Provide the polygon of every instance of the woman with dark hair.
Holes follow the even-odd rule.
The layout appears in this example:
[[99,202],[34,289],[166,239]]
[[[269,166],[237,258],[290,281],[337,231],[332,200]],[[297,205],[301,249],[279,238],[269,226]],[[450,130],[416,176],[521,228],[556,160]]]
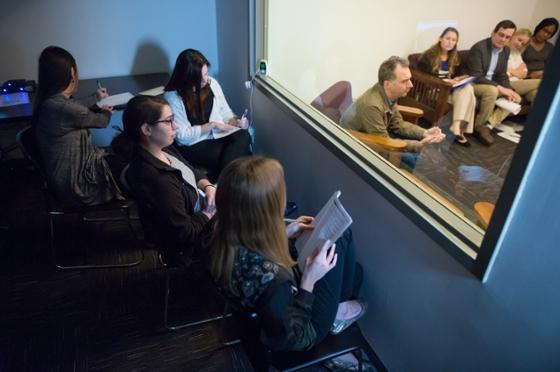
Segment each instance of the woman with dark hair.
[[202,172],[198,171],[185,160],[172,145],[175,139],[177,126],[174,120],[174,116],[167,101],[163,98],[144,96],[136,96],[128,102],[123,114],[123,132],[114,139],[111,146],[118,155],[131,162],[126,174],[126,183],[139,207],[141,221],[148,240],[156,243],[166,262],[175,264],[188,263],[207,223],[214,214],[215,208],[214,202],[215,188]]
[[366,303],[351,299],[358,291],[361,280],[361,268],[356,263],[353,240],[349,230],[334,244],[328,241],[307,259],[302,273],[295,263],[290,252],[289,239],[297,238],[303,231],[312,229],[313,217],[303,216],[288,226],[284,225],[283,216],[286,200],[286,188],[282,166],[275,160],[258,156],[235,159],[222,171],[216,196],[217,213],[209,248],[209,267],[214,280],[232,302],[249,313],[257,313],[261,343],[274,350],[307,350],[323,340],[329,332],[339,333],[365,313]]
[[116,199],[123,199],[107,162],[107,154],[92,143],[89,128],[104,128],[108,125],[113,108],[105,106],[100,109],[95,105],[96,101],[107,96],[107,92],[104,88],[80,101],[72,99],[78,84],[78,71],[75,60],[69,52],[60,47],[50,46],[43,50],[39,58],[38,88],[34,104],[34,110],[32,122],[49,185],[61,203],[68,207],[74,207],[99,204]]
[[248,124],[246,117],[239,118],[233,113],[226,100],[221,87],[217,80],[208,76],[209,61],[198,51],[193,49],[187,49],[179,54],[170,80],[166,87],[164,96],[168,101],[174,114],[178,128],[176,141],[183,156],[195,165],[208,169],[210,178],[215,181],[222,170],[229,162],[238,157],[250,154],[250,136],[246,129]]
[[[460,61],[457,47],[459,36],[458,30],[452,27],[447,27],[441,34],[438,42],[423,53],[418,63],[418,69],[424,72],[455,83],[467,77],[466,75],[459,76],[458,72],[460,68]],[[455,142],[463,146],[469,146],[470,144],[463,133],[472,133],[474,126],[474,119],[476,100],[472,86],[469,84],[454,89],[450,97],[450,102],[453,106],[453,116],[450,128],[451,133],[455,136]]]
[[548,40],[553,37],[558,30],[559,22],[554,18],[545,18],[535,27],[531,41],[523,53],[523,59],[527,65],[528,73],[528,77],[534,79],[539,79],[543,76],[545,65],[554,46]]

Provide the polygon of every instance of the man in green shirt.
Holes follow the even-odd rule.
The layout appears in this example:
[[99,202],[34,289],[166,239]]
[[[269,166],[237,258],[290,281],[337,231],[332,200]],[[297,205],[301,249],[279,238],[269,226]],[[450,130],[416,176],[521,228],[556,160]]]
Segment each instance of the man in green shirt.
[[423,146],[442,142],[446,138],[438,126],[426,130],[415,124],[405,121],[397,108],[397,101],[399,97],[404,97],[413,86],[411,80],[411,73],[406,60],[396,56],[392,56],[381,64],[378,74],[378,82],[359,97],[343,114],[340,123],[342,127],[366,133],[389,137],[394,136],[404,140],[407,144],[407,151],[419,152]]

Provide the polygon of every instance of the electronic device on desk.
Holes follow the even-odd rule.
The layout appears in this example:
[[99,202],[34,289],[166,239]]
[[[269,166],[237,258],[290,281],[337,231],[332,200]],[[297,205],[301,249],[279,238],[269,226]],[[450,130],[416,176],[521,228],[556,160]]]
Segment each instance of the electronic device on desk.
[[36,85],[34,80],[16,79],[14,80],[9,80],[3,83],[0,89],[0,93],[5,94],[20,92],[30,92],[35,91]]

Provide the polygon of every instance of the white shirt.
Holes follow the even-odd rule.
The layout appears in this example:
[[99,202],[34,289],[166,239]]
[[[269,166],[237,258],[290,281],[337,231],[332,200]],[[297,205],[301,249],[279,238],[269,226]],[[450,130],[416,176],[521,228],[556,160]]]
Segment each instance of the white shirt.
[[[525,61],[523,61],[521,52],[517,50],[510,49],[510,55],[508,61],[508,66],[507,68],[509,72],[509,70],[518,68]],[[520,79],[514,76],[509,76],[509,74],[508,73],[509,79],[511,81],[515,81]]]
[[[164,93],[164,97],[168,102],[173,113],[177,127],[176,136],[177,144],[189,146],[204,140],[213,138],[211,131],[203,135],[200,125],[192,126],[188,119],[184,103],[177,91],[168,91]],[[209,119],[211,121],[220,121],[226,123],[235,116],[228,104],[226,100],[221,87],[216,79],[209,79],[210,88],[214,96],[212,110]]]

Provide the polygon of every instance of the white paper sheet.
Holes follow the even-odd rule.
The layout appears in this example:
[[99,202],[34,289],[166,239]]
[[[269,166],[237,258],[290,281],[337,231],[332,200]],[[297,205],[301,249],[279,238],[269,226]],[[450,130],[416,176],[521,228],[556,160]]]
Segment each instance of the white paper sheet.
[[131,92],[127,92],[123,93],[109,96],[97,102],[97,106],[101,107],[104,106],[114,106],[123,105],[127,103],[127,102],[135,96],[130,93]]
[[298,252],[298,264],[302,272],[308,255],[313,254],[315,250],[323,245],[325,241],[330,240],[333,244],[352,223],[352,219],[343,206],[339,199],[341,192],[337,190],[314,218],[314,230],[304,232],[296,241],[295,245]]
[[138,93],[140,95],[156,96],[163,95],[164,93],[164,86],[162,85],[160,86],[146,90],[143,91]]

